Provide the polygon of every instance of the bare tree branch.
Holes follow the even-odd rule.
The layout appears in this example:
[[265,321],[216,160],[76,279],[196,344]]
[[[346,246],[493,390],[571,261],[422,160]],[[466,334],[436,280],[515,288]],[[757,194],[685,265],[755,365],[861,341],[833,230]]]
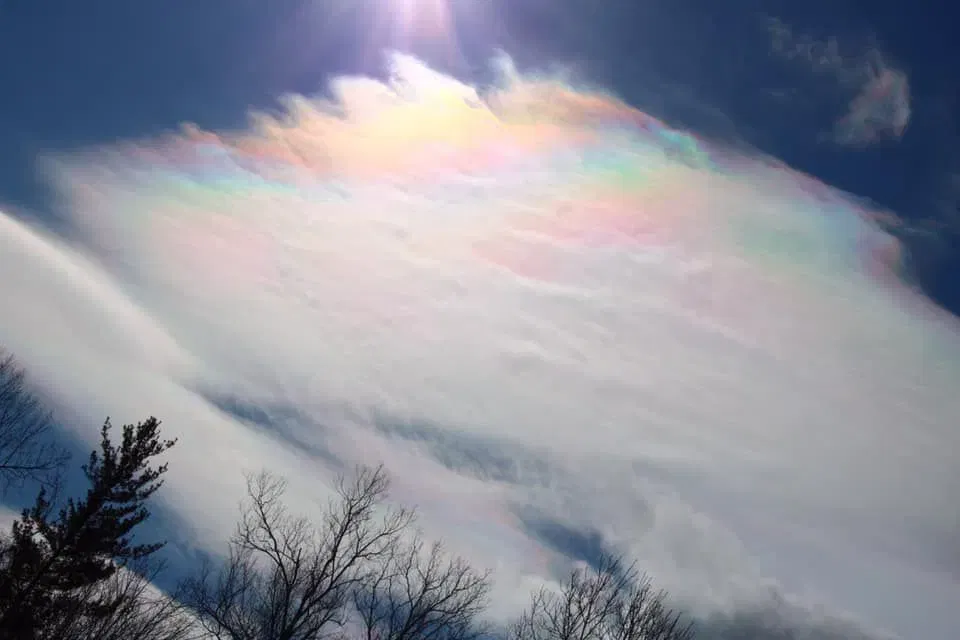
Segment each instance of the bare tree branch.
[[68,454],[49,439],[53,430],[52,417],[29,387],[25,372],[18,364],[13,356],[0,347],[0,490],[21,486],[29,480],[48,483],[67,461]]
[[413,520],[413,513],[402,509],[390,509],[380,518],[378,512],[387,495],[389,483],[383,468],[361,468],[350,480],[340,479],[337,499],[331,502],[321,522],[314,527],[307,519],[290,515],[282,501],[285,488],[283,481],[266,472],[248,478],[248,498],[225,564],[215,575],[209,566],[197,577],[185,582],[186,602],[195,610],[206,630],[215,638],[234,640],[307,640],[326,637],[343,629],[349,622],[351,596],[360,586],[369,566],[389,558],[401,534]]
[[478,573],[460,558],[448,558],[438,542],[425,551],[423,541],[418,536],[410,542],[396,545],[387,558],[372,568],[354,593],[354,604],[365,640],[473,640],[488,631],[476,622],[484,609],[489,588],[489,573]]
[[619,556],[605,555],[594,569],[575,569],[558,593],[542,589],[533,595],[530,606],[512,626],[508,635],[511,640],[690,640],[693,636],[692,624],[683,622],[681,614],[665,606],[665,592],[654,592],[650,580],[636,570],[635,565],[625,566]]
[[[153,584],[163,569],[163,563],[149,564],[145,559],[130,566],[122,568],[105,581],[91,585],[63,600],[63,606],[55,609],[57,613],[56,619],[46,620],[42,637],[52,640],[186,640],[197,637],[198,625],[188,610],[174,598],[156,589]],[[87,615],[91,607],[100,615]]]

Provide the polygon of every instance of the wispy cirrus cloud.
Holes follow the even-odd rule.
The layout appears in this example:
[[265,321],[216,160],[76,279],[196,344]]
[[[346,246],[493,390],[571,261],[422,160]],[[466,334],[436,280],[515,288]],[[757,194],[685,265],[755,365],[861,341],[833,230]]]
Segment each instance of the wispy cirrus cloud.
[[909,81],[905,72],[888,61],[886,56],[871,38],[862,46],[851,46],[835,36],[815,38],[807,34],[797,34],[791,26],[773,17],[768,24],[772,50],[776,55],[803,65],[817,76],[828,78],[835,83],[837,92],[853,95],[847,101],[846,111],[835,119],[831,131],[822,137],[842,146],[867,146],[885,140],[902,138],[911,119],[911,101]]

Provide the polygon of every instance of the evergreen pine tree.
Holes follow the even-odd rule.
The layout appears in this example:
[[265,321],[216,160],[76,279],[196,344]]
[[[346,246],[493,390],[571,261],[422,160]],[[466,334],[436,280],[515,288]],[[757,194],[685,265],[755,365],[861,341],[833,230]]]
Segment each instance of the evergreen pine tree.
[[109,615],[122,602],[100,598],[91,601],[83,595],[91,593],[90,586],[104,581],[129,563],[146,558],[162,547],[164,543],[134,544],[133,530],[150,516],[145,502],[160,488],[167,465],[152,466],[153,459],[174,445],[176,441],[160,439],[158,419],[152,417],[136,425],[123,425],[121,442],[117,446],[110,440],[110,420],[103,425],[99,452],[94,450],[83,470],[90,485],[82,499],[70,498],[58,512],[46,488],[40,490],[33,506],[24,510],[7,537],[0,542],[0,637],[30,640],[48,637],[46,631],[63,623],[65,616],[101,617]]

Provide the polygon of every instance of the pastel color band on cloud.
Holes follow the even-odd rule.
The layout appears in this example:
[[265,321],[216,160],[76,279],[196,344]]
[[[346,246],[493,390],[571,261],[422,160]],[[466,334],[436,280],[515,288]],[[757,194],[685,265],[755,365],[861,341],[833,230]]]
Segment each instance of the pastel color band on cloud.
[[[430,223],[439,243],[473,242],[478,253],[497,262],[497,249],[484,246],[502,244],[502,265],[524,270],[509,254],[535,252],[535,244],[574,248],[657,247],[662,251],[679,243],[733,240],[747,260],[762,261],[764,268],[859,267],[878,274],[878,261],[896,269],[899,260],[895,241],[867,223],[868,213],[838,198],[826,208],[815,194],[797,190],[791,211],[728,211],[712,206],[716,196],[730,197],[765,180],[782,195],[787,169],[757,164],[755,174],[726,172],[710,160],[710,152],[695,139],[609,96],[582,93],[557,81],[505,79],[503,85],[482,96],[401,56],[396,56],[394,92],[367,81],[341,82],[339,104],[301,99],[289,99],[284,117],[258,115],[253,133],[217,134],[186,125],[182,133],[149,145],[131,144],[83,159],[115,174],[114,179],[167,199],[203,201],[203,207],[233,198],[312,198],[316,204],[349,196],[358,189],[424,187],[464,207],[492,196],[513,198],[515,210],[464,213],[460,208],[436,213]],[[86,171],[75,164],[64,175],[76,186]],[[124,217],[150,217],[145,213],[125,210]],[[541,264],[536,273],[549,279],[549,267]]]

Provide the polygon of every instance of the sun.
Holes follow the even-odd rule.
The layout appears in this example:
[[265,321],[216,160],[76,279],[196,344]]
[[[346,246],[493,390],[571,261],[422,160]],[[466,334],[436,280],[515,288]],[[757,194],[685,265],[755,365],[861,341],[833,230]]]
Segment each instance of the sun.
[[452,24],[452,11],[449,0],[384,0],[387,9],[395,20],[398,27],[411,34],[427,35],[447,33]]
[[437,62],[447,63],[461,61],[463,53],[458,37],[458,27],[468,27],[472,30],[481,29],[481,23],[462,24],[464,20],[471,20],[472,12],[465,16],[458,0],[380,0],[381,15],[377,19],[389,34],[390,47],[399,50],[406,51],[427,57]]

